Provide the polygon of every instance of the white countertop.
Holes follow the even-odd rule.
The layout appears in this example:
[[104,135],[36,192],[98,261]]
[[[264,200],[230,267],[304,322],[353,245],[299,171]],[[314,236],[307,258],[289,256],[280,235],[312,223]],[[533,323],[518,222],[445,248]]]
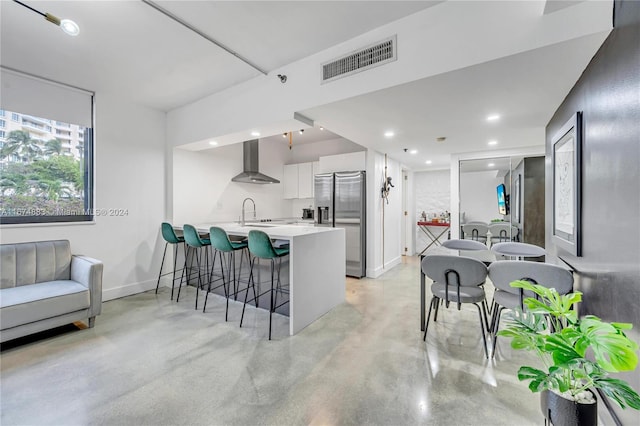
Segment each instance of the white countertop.
[[248,223],[243,226],[234,222],[229,222],[225,223],[206,223],[194,225],[200,232],[208,232],[211,226],[217,226],[225,230],[228,234],[233,235],[246,236],[252,230],[261,230],[268,234],[271,239],[282,239],[289,240],[295,237],[329,232],[340,232],[343,230],[329,227],[319,227],[300,225],[285,225],[270,223]]

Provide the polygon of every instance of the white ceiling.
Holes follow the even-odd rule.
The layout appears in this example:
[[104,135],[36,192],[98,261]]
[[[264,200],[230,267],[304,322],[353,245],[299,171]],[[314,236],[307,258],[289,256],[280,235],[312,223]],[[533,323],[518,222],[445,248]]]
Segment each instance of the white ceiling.
[[[598,33],[349,99],[300,111],[320,125],[352,141],[388,154],[414,170],[449,167],[449,154],[490,149],[503,149],[544,144],[544,127],[607,35]],[[2,65],[90,90],[107,93],[166,112],[260,75],[258,71],[140,1],[24,1],[39,10],[75,20],[82,28],[79,37],[69,37],[38,15],[11,1],[2,0],[0,4],[0,61]],[[159,5],[274,75],[282,72],[279,68],[390,22],[441,3],[436,1],[159,1]],[[500,122],[486,123],[485,116],[491,113],[502,114]],[[384,139],[385,130],[395,131],[394,139]],[[404,148],[419,150],[417,155],[405,153]],[[486,145],[490,139],[500,143],[491,148]],[[440,136],[448,137],[445,143],[434,142]],[[568,1],[562,6],[570,9],[575,2]],[[427,158],[434,163],[425,166]]]
[[[207,40],[140,1],[23,1],[30,6],[79,23],[80,36],[70,37],[35,13],[12,1],[0,1],[0,48],[2,65],[94,91],[109,92],[147,106],[167,111],[262,74],[256,70]],[[439,3],[435,1],[258,1],[155,1],[159,5],[263,69],[278,74],[278,68],[387,23]]]
[[[544,128],[553,114],[603,41],[604,34],[596,34],[488,62],[303,111],[303,114],[348,139],[389,155],[413,170],[426,170],[450,168],[450,154],[495,150],[544,145]],[[500,120],[490,123],[485,118],[492,114],[500,114]],[[384,133],[389,130],[395,133],[394,138],[385,138]],[[403,148],[418,150],[414,156]],[[445,142],[436,142],[438,137],[446,137]],[[498,141],[497,145],[489,146],[488,141]],[[433,162],[427,167],[426,160]]]

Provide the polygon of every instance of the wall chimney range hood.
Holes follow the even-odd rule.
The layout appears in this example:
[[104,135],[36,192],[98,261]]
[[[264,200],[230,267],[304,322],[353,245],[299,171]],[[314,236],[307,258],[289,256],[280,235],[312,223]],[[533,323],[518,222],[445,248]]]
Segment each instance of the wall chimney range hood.
[[280,181],[259,172],[259,152],[258,139],[243,142],[243,172],[232,178],[233,182],[249,183],[254,184],[259,184],[280,183]]

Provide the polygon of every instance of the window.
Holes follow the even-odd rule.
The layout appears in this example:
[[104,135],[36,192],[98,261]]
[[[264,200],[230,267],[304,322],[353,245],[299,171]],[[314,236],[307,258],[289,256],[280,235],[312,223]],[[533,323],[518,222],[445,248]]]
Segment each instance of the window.
[[[13,117],[30,117],[24,124],[39,131],[31,133],[23,127],[15,126],[5,130],[2,136],[4,143],[0,151],[0,224],[7,224],[93,221],[93,132],[91,125],[93,118],[93,94],[46,80],[32,77],[1,68],[2,81],[8,81],[8,90],[3,90],[2,108]],[[51,126],[40,124],[60,121],[64,127],[76,127],[85,135],[70,149],[67,141],[58,139]]]
[[5,137],[5,132],[4,130],[0,130],[0,139],[4,139]]
[[5,120],[0,120],[0,128],[4,128],[6,127],[6,123]]
[[19,122],[20,120],[20,115],[16,113],[12,113],[11,117],[12,121]]
[[5,115],[5,111],[1,109],[0,110],[0,117],[4,117]]

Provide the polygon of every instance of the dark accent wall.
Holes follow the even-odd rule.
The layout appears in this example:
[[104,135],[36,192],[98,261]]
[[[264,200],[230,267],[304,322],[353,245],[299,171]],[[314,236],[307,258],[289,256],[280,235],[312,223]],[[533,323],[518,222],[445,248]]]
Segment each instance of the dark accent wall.
[[[640,2],[616,0],[614,4],[614,28],[546,127],[546,158],[551,159],[551,139],[563,124],[577,111],[583,111],[582,180],[582,257],[576,257],[557,247],[551,242],[552,212],[552,170],[550,160],[546,166],[546,246],[549,253],[548,262],[560,258],[575,269],[576,289],[584,293],[579,315],[592,314],[609,321],[631,322],[635,328],[629,334],[636,342],[640,340],[640,73]],[[622,410],[615,406],[614,411],[624,425],[640,425],[640,412],[633,410]],[[640,391],[640,371],[619,375]]]
[[544,157],[528,157],[524,159],[524,167],[522,181],[522,195],[524,219],[523,228],[523,242],[543,247],[545,247],[545,162]]

